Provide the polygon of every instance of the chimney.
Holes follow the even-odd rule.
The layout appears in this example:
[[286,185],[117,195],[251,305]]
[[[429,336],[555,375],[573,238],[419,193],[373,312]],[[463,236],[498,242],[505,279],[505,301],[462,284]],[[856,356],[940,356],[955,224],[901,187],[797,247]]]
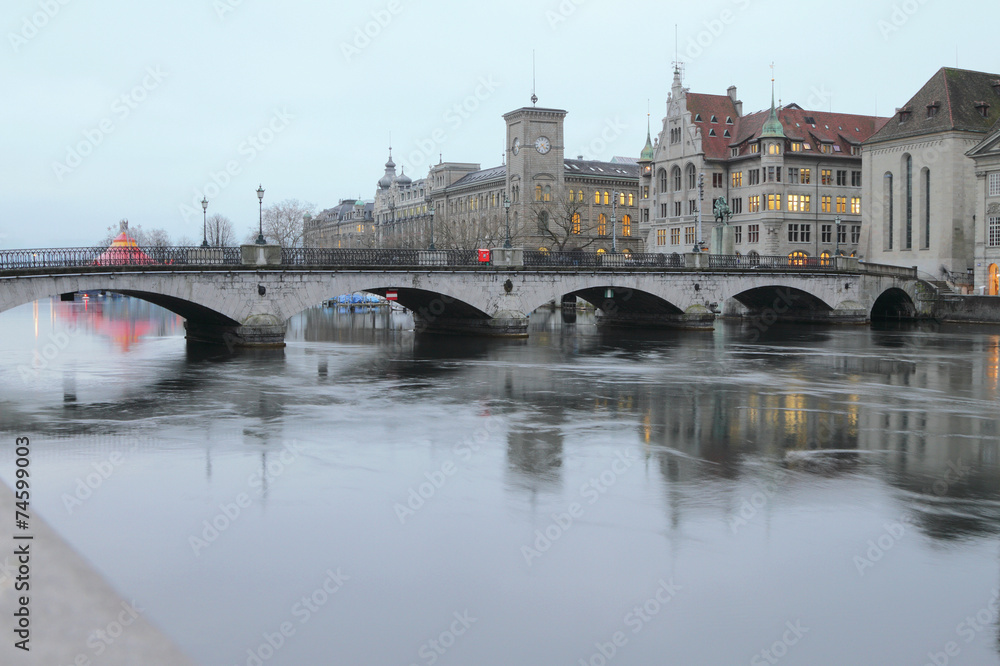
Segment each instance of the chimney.
[[728,95],[734,104],[737,116],[742,116],[742,102],[737,99],[737,89],[735,85],[731,85],[727,90]]

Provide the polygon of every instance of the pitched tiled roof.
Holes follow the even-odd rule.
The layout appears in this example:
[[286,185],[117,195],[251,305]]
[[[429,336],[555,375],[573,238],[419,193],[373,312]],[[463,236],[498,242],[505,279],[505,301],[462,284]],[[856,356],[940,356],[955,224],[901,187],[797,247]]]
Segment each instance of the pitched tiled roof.
[[501,179],[506,177],[506,166],[501,166],[472,172],[465,175],[461,178],[453,183],[448,189],[461,187],[494,179]]
[[[878,142],[949,130],[958,130],[985,133],[1000,119],[1000,75],[946,67],[938,70],[924,85],[900,110],[910,115],[901,122],[899,110],[881,130],[871,137],[870,142]],[[987,104],[985,117],[981,114],[976,104]],[[937,110],[931,115],[928,110],[933,106]]]
[[[729,146],[736,134],[735,130],[739,122],[733,100],[727,95],[715,95],[687,92],[686,97],[687,108],[695,125],[701,129],[702,139],[702,146],[707,159],[725,159],[729,154]],[[727,124],[727,119],[731,120],[733,124]],[[712,122],[713,116],[717,122]],[[711,136],[713,129],[715,136]],[[726,136],[727,130],[730,136]]]

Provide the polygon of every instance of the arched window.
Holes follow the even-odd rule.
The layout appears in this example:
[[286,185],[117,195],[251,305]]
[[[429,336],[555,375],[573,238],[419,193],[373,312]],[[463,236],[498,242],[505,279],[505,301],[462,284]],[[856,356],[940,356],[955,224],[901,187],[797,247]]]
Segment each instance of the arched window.
[[571,219],[572,229],[572,233],[577,234],[581,234],[581,217],[579,213],[574,213]]
[[619,205],[620,205],[624,206],[626,202],[626,195],[624,192],[620,192],[619,195]]
[[539,252],[540,252],[546,255],[549,254],[550,250],[546,247],[542,246],[544,247],[539,247]]
[[634,206],[634,194],[629,192],[628,197],[628,206]]
[[695,189],[697,186],[697,179],[696,170],[693,164],[688,164],[686,169],[687,173],[687,181],[688,189],[691,190]]
[[905,226],[904,249],[912,249],[913,221],[913,188],[912,157],[906,154],[904,162],[905,194]]
[[598,235],[607,235],[607,218],[605,214],[601,212],[598,219],[598,230],[597,228]]
[[930,237],[931,233],[930,220],[930,176],[929,169],[925,167],[922,172],[923,202],[923,216],[924,236],[922,248],[927,249],[930,247]]
[[598,255],[602,255],[606,253],[606,251],[604,248],[600,248],[596,251]]
[[536,185],[535,188],[535,201],[539,203],[542,199],[542,186],[540,185]]
[[1000,269],[997,264],[993,263],[988,267],[988,295],[995,296],[1000,295]]
[[549,217],[548,212],[543,210],[539,214],[537,219],[539,231],[544,233],[548,232],[549,226]]
[[601,202],[601,196],[600,191],[595,191],[594,199],[594,203],[596,204],[600,204]]
[[680,191],[682,183],[681,182],[681,170],[679,166],[674,166],[672,170],[673,182],[674,187],[673,188],[674,191]]
[[830,258],[831,256],[829,251],[823,251],[820,255],[820,266],[830,266],[831,262]]
[[577,192],[577,202],[581,202],[582,203],[584,199],[584,192],[582,189]]
[[660,193],[665,193],[669,191],[668,186],[667,175],[666,170],[661,168],[658,172],[659,190]]
[[544,188],[544,192],[543,199],[546,202],[551,202],[551,197],[552,191],[550,185],[546,185]]
[[894,245],[894,213],[893,204],[894,200],[893,193],[893,176],[891,172],[885,172],[883,179],[883,216],[885,228],[884,231],[884,241],[886,250],[892,250]]
[[802,251],[794,251],[788,255],[789,259],[789,265],[796,266],[804,266],[807,262],[808,254]]
[[630,257],[633,253],[633,252],[630,248],[626,248],[622,250],[622,254],[626,257]]
[[610,196],[608,191],[604,191],[603,196],[603,201],[604,205],[609,205],[610,203]]
[[573,202],[575,193],[573,189],[569,190],[568,200],[569,202]]
[[625,214],[622,219],[622,236],[631,236],[631,226],[632,220],[629,214]]

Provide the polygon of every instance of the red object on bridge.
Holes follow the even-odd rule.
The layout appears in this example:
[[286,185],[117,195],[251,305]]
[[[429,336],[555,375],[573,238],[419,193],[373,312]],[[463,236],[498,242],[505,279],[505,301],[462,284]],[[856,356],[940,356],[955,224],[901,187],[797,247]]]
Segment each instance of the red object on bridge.
[[481,263],[489,263],[491,260],[491,250],[487,249],[478,249],[478,261]]
[[395,290],[390,290],[386,292],[386,299],[390,301],[397,301],[398,299],[397,291]]
[[140,249],[136,240],[128,236],[127,232],[123,231],[112,242],[110,247],[97,257],[93,264],[105,266],[110,265],[148,265],[158,263]]

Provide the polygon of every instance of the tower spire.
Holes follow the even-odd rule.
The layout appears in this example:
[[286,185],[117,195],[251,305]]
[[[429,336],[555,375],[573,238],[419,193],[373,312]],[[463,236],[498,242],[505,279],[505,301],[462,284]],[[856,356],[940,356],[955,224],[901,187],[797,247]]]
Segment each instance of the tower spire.
[[781,138],[785,137],[781,123],[778,117],[775,105],[774,76],[774,63],[772,62],[770,66],[772,71],[771,83],[772,85],[772,95],[770,111],[768,117],[763,126],[761,132],[761,137]]
[[536,79],[535,56],[535,51],[533,48],[532,55],[532,93],[531,100],[534,107],[538,100],[536,93]]

